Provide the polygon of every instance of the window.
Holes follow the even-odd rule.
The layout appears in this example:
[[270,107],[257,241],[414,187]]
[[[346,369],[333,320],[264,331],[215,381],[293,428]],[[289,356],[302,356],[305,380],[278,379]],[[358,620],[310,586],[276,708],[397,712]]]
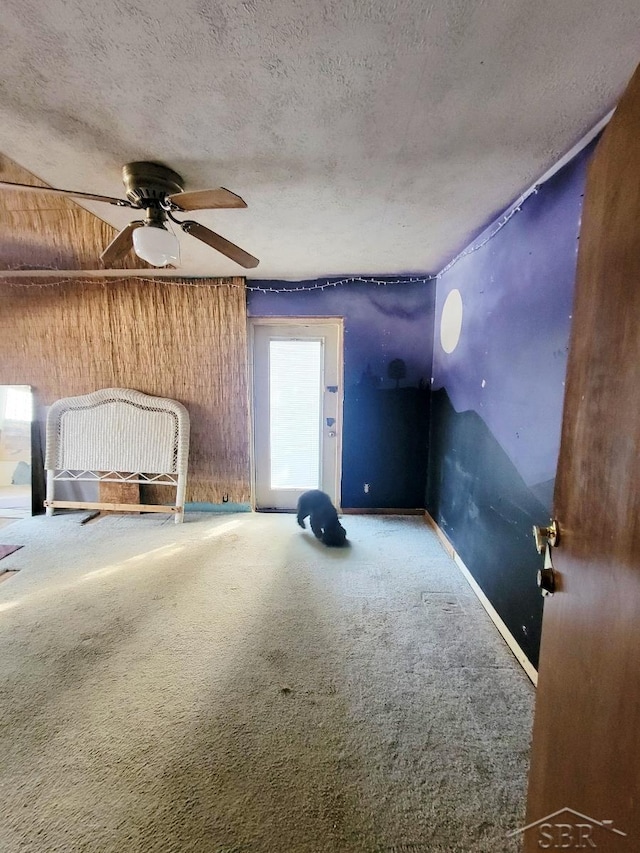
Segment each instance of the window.
[[320,454],[322,375],[322,340],[271,340],[269,348],[270,422],[270,464],[272,489],[305,489],[318,488],[320,480]]

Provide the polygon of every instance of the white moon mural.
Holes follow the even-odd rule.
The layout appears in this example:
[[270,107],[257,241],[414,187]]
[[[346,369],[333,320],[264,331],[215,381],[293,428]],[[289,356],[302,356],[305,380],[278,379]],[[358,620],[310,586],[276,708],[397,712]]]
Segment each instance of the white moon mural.
[[455,350],[459,341],[462,327],[463,309],[463,305],[460,290],[452,289],[446,298],[442,312],[440,328],[440,338],[442,349],[449,354]]

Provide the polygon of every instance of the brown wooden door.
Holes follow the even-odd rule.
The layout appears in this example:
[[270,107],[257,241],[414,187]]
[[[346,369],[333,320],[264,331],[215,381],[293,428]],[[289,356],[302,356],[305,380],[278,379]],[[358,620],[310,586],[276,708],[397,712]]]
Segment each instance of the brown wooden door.
[[[560,544],[551,551],[559,589],[545,604],[528,804],[527,824],[532,824],[556,812],[561,813],[524,832],[526,853],[543,849],[598,849],[604,851],[640,851],[640,67],[636,72],[596,150],[588,172],[579,250],[576,295],[568,371],[560,458],[555,493],[555,514],[561,530]],[[544,379],[541,375],[539,393],[544,406]]]

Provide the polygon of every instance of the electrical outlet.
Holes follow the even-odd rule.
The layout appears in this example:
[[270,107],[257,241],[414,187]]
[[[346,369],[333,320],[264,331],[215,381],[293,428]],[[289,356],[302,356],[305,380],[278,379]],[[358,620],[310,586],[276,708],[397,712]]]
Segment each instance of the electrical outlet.
[[369,493],[370,489],[370,484],[368,483],[364,483],[364,493],[367,494]]

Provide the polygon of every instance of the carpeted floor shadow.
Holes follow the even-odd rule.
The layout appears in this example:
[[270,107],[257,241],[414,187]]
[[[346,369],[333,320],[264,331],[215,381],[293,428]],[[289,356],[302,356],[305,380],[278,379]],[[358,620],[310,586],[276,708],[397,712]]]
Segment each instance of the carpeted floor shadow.
[[112,517],[82,528],[78,514],[20,521],[5,531],[5,539],[26,545],[5,560],[20,572],[0,589],[0,790],[4,804],[0,840],[1,851],[94,851],[102,853],[265,853],[282,849],[291,853],[415,853],[516,851],[505,834],[522,824],[534,690],[452,562],[420,518],[348,517],[349,549],[327,549],[297,527],[292,515],[241,515],[192,516],[180,527],[156,517]]

